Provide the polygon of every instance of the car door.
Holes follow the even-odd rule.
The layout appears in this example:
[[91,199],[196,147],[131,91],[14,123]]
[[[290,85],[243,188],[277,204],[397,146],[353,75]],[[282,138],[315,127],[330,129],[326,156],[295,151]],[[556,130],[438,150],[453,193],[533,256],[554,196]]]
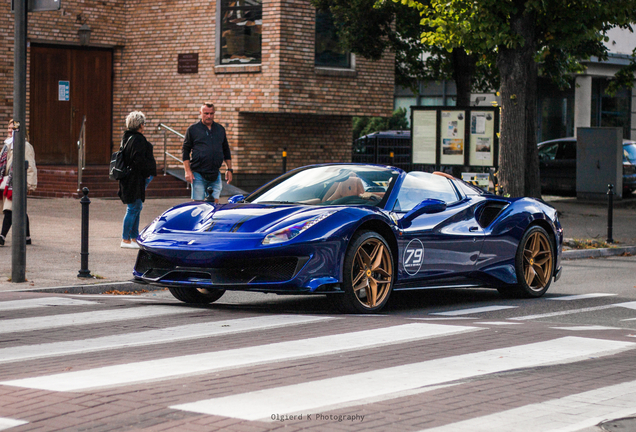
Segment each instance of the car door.
[[555,171],[557,184],[556,185],[557,190],[572,193],[576,192],[576,140],[564,140],[559,143],[553,167]]
[[406,176],[398,195],[396,203],[404,219],[408,211],[425,199],[439,199],[447,203],[447,209],[438,213],[420,215],[406,223],[402,223],[398,237],[399,259],[398,279],[402,281],[414,281],[430,279],[462,277],[472,271],[478,258],[483,241],[483,230],[479,225],[475,217],[475,204],[471,199],[464,196],[454,187],[449,179],[433,174],[412,172]]

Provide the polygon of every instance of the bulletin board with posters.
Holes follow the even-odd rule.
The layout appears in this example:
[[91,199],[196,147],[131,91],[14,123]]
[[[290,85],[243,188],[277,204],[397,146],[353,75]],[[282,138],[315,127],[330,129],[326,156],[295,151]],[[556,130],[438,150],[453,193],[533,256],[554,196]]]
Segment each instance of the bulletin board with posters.
[[494,107],[411,106],[412,164],[484,167],[497,167],[498,157],[499,109]]

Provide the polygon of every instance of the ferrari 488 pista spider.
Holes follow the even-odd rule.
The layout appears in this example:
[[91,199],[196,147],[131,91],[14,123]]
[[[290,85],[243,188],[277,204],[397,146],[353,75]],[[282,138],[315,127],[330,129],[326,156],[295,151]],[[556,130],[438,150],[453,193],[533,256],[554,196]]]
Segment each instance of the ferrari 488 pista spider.
[[507,294],[525,297],[541,297],[560,274],[563,233],[554,208],[539,200],[530,198],[505,198],[490,194],[444,173],[406,172],[393,167],[361,164],[324,164],[295,169],[274,180],[247,196],[234,196],[225,204],[190,202],[169,209],[151,223],[139,236],[140,249],[133,273],[136,282],[166,286],[177,299],[189,303],[209,303],[218,300],[227,289],[285,294],[314,293],[330,295],[343,310],[358,313],[378,312],[387,304],[392,291],[444,287],[491,287]]

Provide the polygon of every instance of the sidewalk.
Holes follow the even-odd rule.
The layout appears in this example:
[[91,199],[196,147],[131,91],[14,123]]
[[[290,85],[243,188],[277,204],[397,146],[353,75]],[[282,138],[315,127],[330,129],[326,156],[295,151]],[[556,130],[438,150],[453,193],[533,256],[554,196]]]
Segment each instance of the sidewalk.
[[[0,291],[51,288],[58,288],[63,292],[101,292],[109,290],[127,290],[145,288],[130,282],[137,251],[119,248],[125,206],[117,199],[91,198],[89,230],[89,259],[88,268],[95,279],[77,278],[80,267],[81,231],[81,205],[79,200],[68,198],[29,198],[27,206],[31,227],[32,245],[27,246],[26,267],[26,283],[13,283],[9,281],[11,274],[11,230],[4,247],[0,247]],[[545,196],[545,200],[558,209],[566,238],[607,240],[607,205],[602,203],[584,203],[574,198],[552,197]],[[604,252],[598,250],[574,250],[564,252],[564,258],[581,258],[606,254],[619,254],[626,251],[636,255],[636,197],[616,203],[614,210],[613,238],[621,248]],[[187,198],[164,198],[160,199],[147,199],[141,214],[141,227],[145,226],[166,209],[188,200]],[[226,202],[228,197],[222,197],[221,201]]]

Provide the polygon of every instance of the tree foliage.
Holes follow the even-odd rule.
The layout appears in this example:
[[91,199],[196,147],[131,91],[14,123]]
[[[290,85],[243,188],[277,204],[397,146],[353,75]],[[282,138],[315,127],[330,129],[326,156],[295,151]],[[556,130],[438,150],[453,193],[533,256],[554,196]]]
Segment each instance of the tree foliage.
[[412,0],[394,0],[422,13],[422,42],[451,51],[461,49],[484,60],[493,59],[492,66],[497,68],[501,82],[502,118],[500,141],[500,179],[507,191],[514,196],[524,195],[539,196],[538,165],[536,149],[536,83],[539,70],[557,82],[565,83],[566,74],[581,67],[578,61],[594,55],[602,59],[607,59],[607,49],[603,42],[609,29],[617,26],[627,28],[634,19],[636,12],[636,0],[431,0],[427,2]]
[[418,81],[430,81],[455,80],[458,87],[458,105],[468,105],[471,90],[487,91],[496,87],[496,78],[492,69],[478,59],[467,55],[460,49],[451,52],[444,48],[433,45],[429,46],[423,43],[421,39],[422,28],[420,10],[404,7],[391,1],[387,1],[376,4],[376,0],[310,0],[317,9],[331,12],[338,29],[341,47],[346,50],[372,60],[378,60],[387,49],[395,53],[395,84],[418,91],[416,85]]

